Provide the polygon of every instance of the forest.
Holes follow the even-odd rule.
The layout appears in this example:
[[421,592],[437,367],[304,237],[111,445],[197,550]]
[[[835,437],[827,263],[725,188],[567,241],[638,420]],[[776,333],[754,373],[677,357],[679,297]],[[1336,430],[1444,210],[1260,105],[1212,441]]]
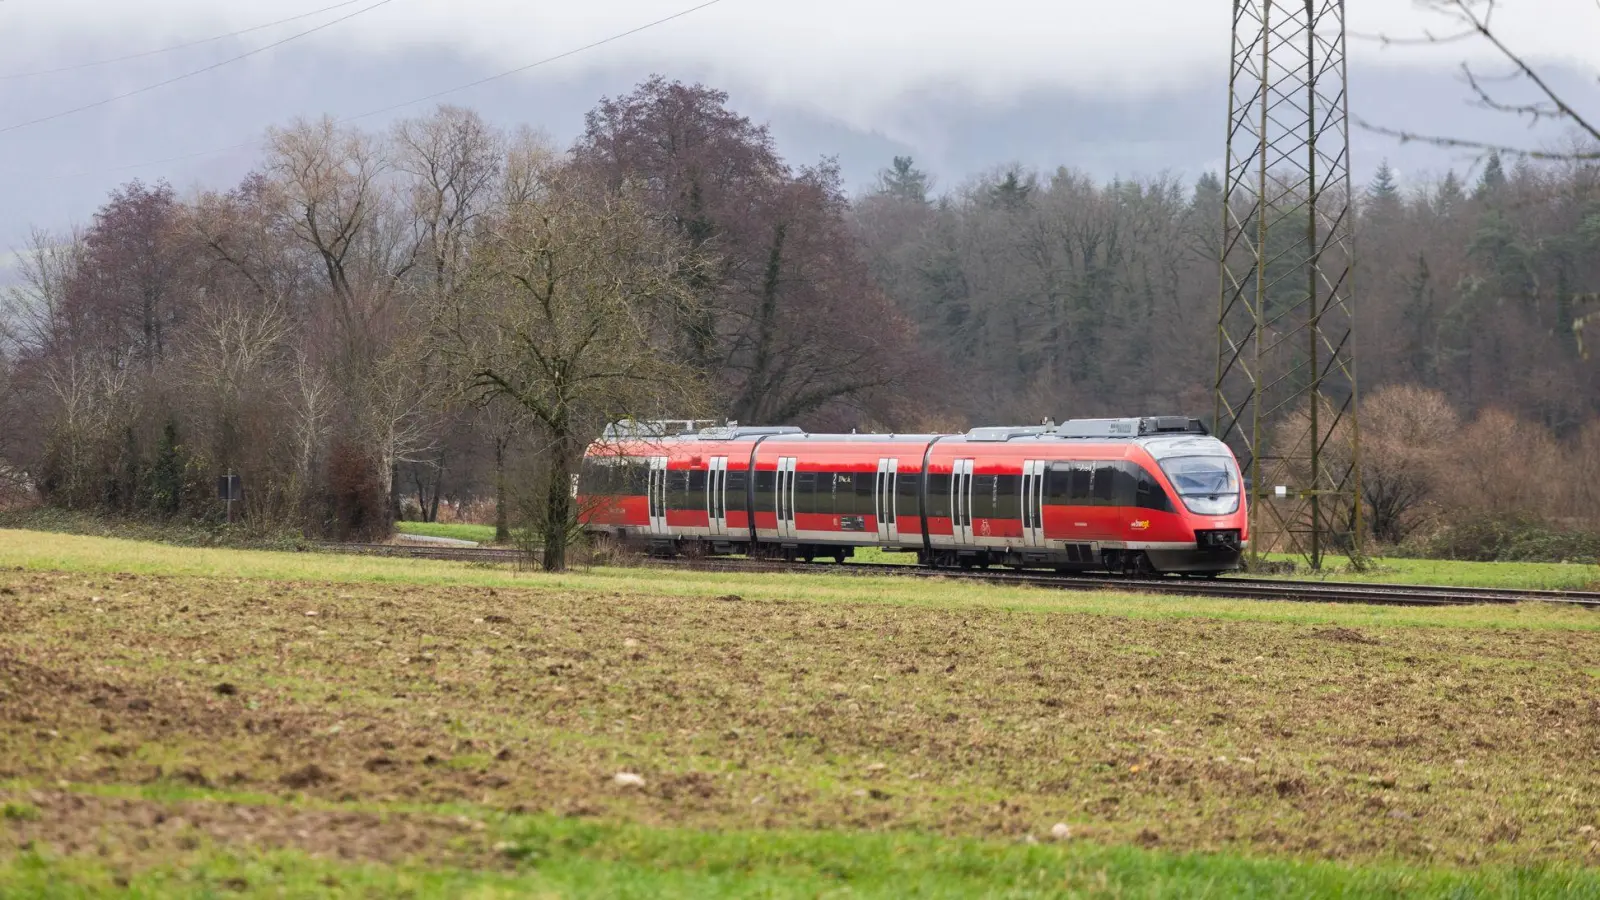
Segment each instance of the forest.
[[[937,431],[1098,415],[1212,415],[1223,191],[1215,174],[1187,182],[1167,174],[1100,182],[1065,165],[1049,173],[1005,165],[942,189],[909,158],[892,159],[870,189],[849,191],[834,160],[787,161],[767,129],[735,111],[717,89],[654,78],[591,109],[573,146],[557,147],[531,129],[501,130],[466,108],[446,106],[378,132],[311,119],[271,129],[259,167],[239,183],[181,196],[166,183],[125,183],[79,229],[35,235],[0,313],[0,503],[34,503],[127,516],[217,521],[216,476],[242,476],[244,526],[341,539],[383,537],[401,517],[529,526],[551,547],[571,534],[567,479],[604,423],[628,417],[711,418],[832,430]],[[1539,163],[1488,155],[1472,173],[1401,184],[1385,164],[1354,199],[1359,266],[1355,288],[1370,536],[1390,551],[1475,558],[1573,558],[1600,554],[1600,367],[1575,324],[1600,292],[1600,167],[1593,159]]]

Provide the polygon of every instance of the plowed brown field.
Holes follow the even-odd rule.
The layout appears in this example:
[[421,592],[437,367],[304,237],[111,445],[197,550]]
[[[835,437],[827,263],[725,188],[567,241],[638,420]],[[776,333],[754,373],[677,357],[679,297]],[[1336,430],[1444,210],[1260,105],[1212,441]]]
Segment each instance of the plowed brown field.
[[[140,865],[203,841],[382,862],[405,858],[477,867],[515,864],[475,818],[451,815],[450,808],[555,814],[665,826],[919,831],[968,837],[1043,838],[1057,821],[1095,842],[1354,862],[1593,864],[1600,860],[1600,635],[1580,623],[1570,628],[1381,627],[830,602],[571,590],[311,583],[0,572],[0,801],[9,804],[0,832],[14,847],[41,844]],[[617,773],[639,774],[644,784],[618,784]]]

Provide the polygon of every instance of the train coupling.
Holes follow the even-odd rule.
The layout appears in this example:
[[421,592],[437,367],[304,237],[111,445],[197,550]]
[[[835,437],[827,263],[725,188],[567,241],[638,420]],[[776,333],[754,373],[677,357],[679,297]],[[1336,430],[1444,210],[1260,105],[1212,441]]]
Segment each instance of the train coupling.
[[1197,546],[1203,550],[1226,551],[1239,552],[1242,547],[1240,530],[1236,529],[1228,530],[1200,530],[1196,531]]

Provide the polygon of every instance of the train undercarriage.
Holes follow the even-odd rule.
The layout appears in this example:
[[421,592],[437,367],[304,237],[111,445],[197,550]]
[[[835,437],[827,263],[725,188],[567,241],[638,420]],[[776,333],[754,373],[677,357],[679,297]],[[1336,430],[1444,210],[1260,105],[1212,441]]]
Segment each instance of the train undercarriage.
[[[883,547],[885,553],[915,553],[917,564],[923,567],[974,570],[993,568],[1052,571],[1062,574],[1099,573],[1131,577],[1155,577],[1168,574],[1213,578],[1240,567],[1241,550],[1232,547],[1152,550],[1105,547],[1086,542],[1051,551],[1023,551],[979,548],[969,549],[954,548]],[[631,549],[659,558],[743,557],[786,562],[831,561],[842,564],[856,556],[857,547],[847,545],[761,542],[752,547],[748,542],[720,541],[697,538],[665,538],[604,535]]]

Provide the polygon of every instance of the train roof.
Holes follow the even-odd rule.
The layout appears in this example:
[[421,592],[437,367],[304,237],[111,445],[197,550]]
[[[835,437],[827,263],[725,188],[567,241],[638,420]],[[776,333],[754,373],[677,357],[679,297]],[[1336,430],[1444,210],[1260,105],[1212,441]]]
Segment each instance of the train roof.
[[988,426],[973,429],[964,434],[812,434],[792,426],[744,426],[737,423],[700,427],[702,422],[691,420],[670,420],[643,422],[626,421],[607,426],[604,440],[628,440],[733,441],[760,438],[774,438],[783,441],[866,443],[928,442],[937,438],[952,443],[999,443],[1017,441],[1147,442],[1156,438],[1180,438],[1190,445],[1211,443],[1216,440],[1199,418],[1173,416],[1075,419],[1058,424],[1049,421],[1038,426]]

